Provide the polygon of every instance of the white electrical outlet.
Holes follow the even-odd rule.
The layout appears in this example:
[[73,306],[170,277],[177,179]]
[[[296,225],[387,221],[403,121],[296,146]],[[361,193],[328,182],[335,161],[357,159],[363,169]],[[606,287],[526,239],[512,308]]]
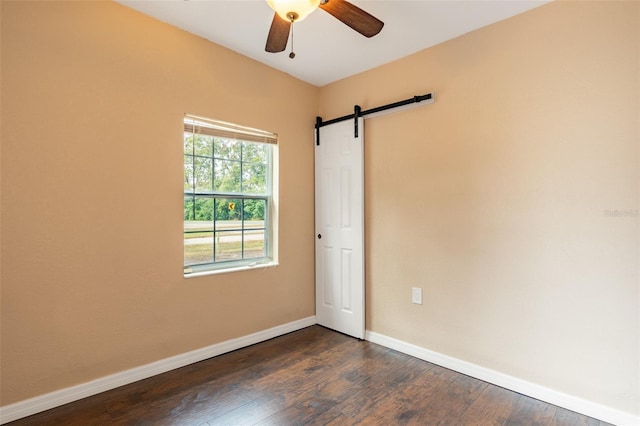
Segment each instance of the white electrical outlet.
[[422,289],[420,288],[413,287],[412,290],[412,303],[417,304],[422,304]]

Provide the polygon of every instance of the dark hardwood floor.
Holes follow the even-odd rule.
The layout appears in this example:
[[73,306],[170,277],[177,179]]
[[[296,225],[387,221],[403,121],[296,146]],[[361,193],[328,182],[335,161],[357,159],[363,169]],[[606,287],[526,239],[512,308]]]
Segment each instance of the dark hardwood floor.
[[11,426],[34,425],[260,425],[352,425],[356,424],[387,425],[604,425],[600,421],[524,396],[365,341],[359,341],[318,326],[313,326],[302,330],[125,386],[13,422]]

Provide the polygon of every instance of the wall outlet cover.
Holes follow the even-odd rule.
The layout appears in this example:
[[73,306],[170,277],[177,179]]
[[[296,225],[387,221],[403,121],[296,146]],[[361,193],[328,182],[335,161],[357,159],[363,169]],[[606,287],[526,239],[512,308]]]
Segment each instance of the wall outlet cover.
[[420,288],[413,287],[412,290],[412,303],[417,304],[422,304],[422,289]]

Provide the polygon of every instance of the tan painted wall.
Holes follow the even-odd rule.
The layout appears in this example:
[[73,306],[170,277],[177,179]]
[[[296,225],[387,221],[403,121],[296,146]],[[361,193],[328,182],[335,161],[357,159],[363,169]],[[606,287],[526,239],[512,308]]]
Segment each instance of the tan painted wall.
[[[320,115],[327,119],[350,113],[355,103],[368,108],[434,90],[437,103],[365,121],[367,329],[627,412],[640,414],[639,369],[639,277],[638,273],[640,13],[639,2],[555,2],[362,74],[321,88]],[[411,286],[424,288],[424,305],[411,305]]]
[[[639,3],[552,3],[391,64],[318,90],[241,56],[110,2],[0,2],[2,39],[1,112],[1,405],[7,404],[313,314],[313,239],[313,189],[311,127],[318,110],[326,118],[349,113],[355,102],[366,108],[434,89],[437,103],[366,122],[367,276],[368,329],[597,402],[638,414],[639,371],[638,210]],[[180,119],[187,112],[279,132],[280,144],[280,264],[279,268],[185,280],[181,273],[181,170]],[[424,288],[425,305],[410,305],[410,287]]]
[[[318,89],[223,48],[111,2],[2,2],[2,216],[1,239],[2,405],[28,398],[205,346],[313,315],[313,124],[317,111]],[[280,224],[280,266],[272,269],[187,279],[182,278],[182,163],[181,120],[186,112],[277,132],[280,137]]]

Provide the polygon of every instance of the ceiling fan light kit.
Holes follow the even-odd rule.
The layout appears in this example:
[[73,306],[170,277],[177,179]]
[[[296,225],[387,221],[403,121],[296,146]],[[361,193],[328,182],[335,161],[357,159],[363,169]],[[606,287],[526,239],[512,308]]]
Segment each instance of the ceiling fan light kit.
[[320,4],[320,0],[266,0],[268,5],[285,21],[294,21],[298,22],[301,21],[318,8]]
[[[380,20],[354,5],[346,0],[266,0],[267,4],[275,11],[274,17],[269,31],[265,48],[267,52],[275,53],[285,51],[290,32],[293,40],[292,27],[293,23],[301,21],[318,8],[322,9],[354,30],[368,38],[375,36],[382,30],[384,23]],[[289,58],[294,58],[293,48]]]

